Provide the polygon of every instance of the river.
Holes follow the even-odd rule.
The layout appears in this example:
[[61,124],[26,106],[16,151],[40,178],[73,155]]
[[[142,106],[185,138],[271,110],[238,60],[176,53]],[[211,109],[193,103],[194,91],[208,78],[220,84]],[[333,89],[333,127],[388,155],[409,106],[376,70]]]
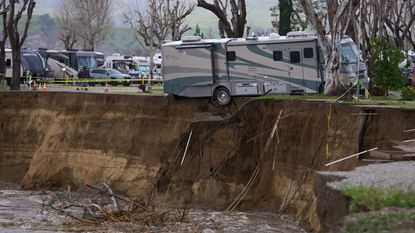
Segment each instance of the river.
[[21,233],[27,233],[31,232],[38,233],[65,232],[201,232],[205,233],[222,232],[238,233],[241,232],[270,232],[293,233],[302,233],[306,232],[297,225],[294,220],[286,216],[279,217],[277,213],[249,212],[234,212],[230,213],[202,210],[189,210],[184,221],[165,224],[161,224],[158,226],[145,226],[130,222],[117,222],[109,221],[97,224],[83,224],[61,215],[55,211],[48,208],[43,205],[44,201],[49,198],[52,192],[22,190],[10,188],[0,190],[0,232]]

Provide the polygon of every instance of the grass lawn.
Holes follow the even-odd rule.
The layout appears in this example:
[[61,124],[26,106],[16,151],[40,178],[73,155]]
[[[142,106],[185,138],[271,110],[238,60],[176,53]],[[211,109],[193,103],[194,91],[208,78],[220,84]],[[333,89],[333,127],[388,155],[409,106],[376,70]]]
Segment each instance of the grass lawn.
[[399,189],[395,189],[387,190],[377,187],[347,186],[341,189],[343,193],[351,198],[351,201],[349,207],[349,211],[356,212],[360,209],[378,210],[382,208],[388,207],[411,208],[415,207],[415,191],[406,191]]
[[407,211],[398,212],[390,211],[392,212],[385,211],[381,211],[383,212],[369,213],[364,216],[351,221],[352,220],[346,220],[344,223],[345,228],[344,232],[351,233],[360,233],[364,232],[369,233],[385,233],[408,232],[414,232],[415,228],[415,212]]

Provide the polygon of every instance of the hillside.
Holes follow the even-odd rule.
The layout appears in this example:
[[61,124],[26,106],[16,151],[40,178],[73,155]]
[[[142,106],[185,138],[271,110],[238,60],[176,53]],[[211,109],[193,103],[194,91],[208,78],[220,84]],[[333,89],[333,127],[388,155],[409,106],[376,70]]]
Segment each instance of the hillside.
[[[28,37],[25,42],[24,47],[32,49],[42,48],[55,49],[63,49],[63,44],[59,40],[59,29],[54,19],[48,14],[34,16],[30,25]],[[107,35],[105,41],[99,43],[97,47],[97,51],[101,51],[108,55],[113,53],[132,54],[138,54],[140,46],[136,41],[134,35],[130,29],[126,27],[114,27]]]
[[[248,25],[254,27],[260,27],[269,26],[271,19],[269,9],[271,6],[276,4],[279,0],[246,0],[247,5],[248,17],[247,16]],[[196,7],[192,15],[188,19],[188,24],[193,27],[198,23],[201,27],[203,32],[203,28],[207,30],[210,28],[216,28],[217,22],[216,18],[209,12],[204,9]],[[122,26],[122,12],[127,8],[134,7],[138,5],[140,7],[145,7],[145,0],[117,0],[113,10],[113,14],[116,22],[115,22],[117,26]],[[59,5],[62,0],[43,0],[38,2],[35,10],[35,14],[49,14],[53,15],[54,11]],[[197,0],[186,0],[191,3],[195,3]]]
[[[38,2],[29,30],[29,35],[25,43],[24,47],[34,49],[41,48],[58,49],[62,49],[63,45],[59,40],[59,30],[54,20],[54,12],[59,5],[60,0],[44,0]],[[98,44],[96,50],[101,51],[108,55],[113,53],[130,54],[142,54],[143,50],[137,42],[133,33],[130,28],[123,24],[122,12],[129,6],[134,7],[138,5],[139,7],[143,6],[141,1],[136,3],[132,0],[123,0],[114,8],[113,13],[114,28],[109,32],[104,41]],[[251,0],[247,2],[248,15],[247,20],[247,25],[261,32],[265,28],[270,28],[270,24],[271,18],[269,12],[269,8],[276,0],[270,0],[262,1],[259,6],[259,0]],[[186,33],[192,35],[197,24],[201,28],[201,32],[206,36],[211,38],[218,37],[217,22],[217,18],[210,12],[201,8],[195,7],[194,11],[186,20],[187,24],[193,29]]]

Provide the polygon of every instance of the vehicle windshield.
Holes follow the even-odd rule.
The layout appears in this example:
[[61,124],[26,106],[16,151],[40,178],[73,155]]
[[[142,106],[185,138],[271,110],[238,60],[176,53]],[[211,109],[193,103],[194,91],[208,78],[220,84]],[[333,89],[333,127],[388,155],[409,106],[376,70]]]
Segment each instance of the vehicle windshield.
[[39,73],[44,72],[44,65],[43,61],[39,55],[33,52],[23,52],[22,55],[22,65],[25,71],[26,69],[34,73]]
[[78,60],[78,67],[85,67],[89,69],[98,67],[97,66],[97,60],[95,56],[93,55],[79,55],[77,56]]
[[353,43],[346,43],[341,45],[341,59],[342,63],[356,63],[358,62],[359,54],[358,50],[355,44]]
[[117,71],[119,70],[111,69],[107,69],[107,72],[110,74],[121,74],[121,72]]
[[138,69],[140,72],[148,73],[150,71],[149,66],[145,65],[140,65],[139,64]]

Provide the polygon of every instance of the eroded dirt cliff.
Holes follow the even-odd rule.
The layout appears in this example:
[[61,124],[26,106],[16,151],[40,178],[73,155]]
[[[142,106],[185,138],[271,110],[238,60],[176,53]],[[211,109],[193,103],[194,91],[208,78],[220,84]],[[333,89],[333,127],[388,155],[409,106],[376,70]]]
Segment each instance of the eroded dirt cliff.
[[[89,94],[81,93],[0,93],[0,180],[19,183],[25,188],[56,188],[73,185],[109,183],[116,191],[135,197],[153,195],[167,200],[172,205],[186,204],[200,208],[223,210],[229,207],[244,210],[268,210],[290,214],[315,231],[321,228],[317,212],[317,204],[313,189],[313,178],[315,170],[325,170],[323,164],[370,147],[384,140],[405,138],[403,130],[415,127],[415,112],[407,110],[363,107],[347,105],[295,100],[256,100],[245,104],[249,99],[237,99],[230,107],[215,107],[205,99],[189,99],[175,100],[162,97]],[[347,170],[356,166],[357,160],[350,160],[328,168],[332,170]],[[237,197],[242,197],[240,202],[231,205]]]

